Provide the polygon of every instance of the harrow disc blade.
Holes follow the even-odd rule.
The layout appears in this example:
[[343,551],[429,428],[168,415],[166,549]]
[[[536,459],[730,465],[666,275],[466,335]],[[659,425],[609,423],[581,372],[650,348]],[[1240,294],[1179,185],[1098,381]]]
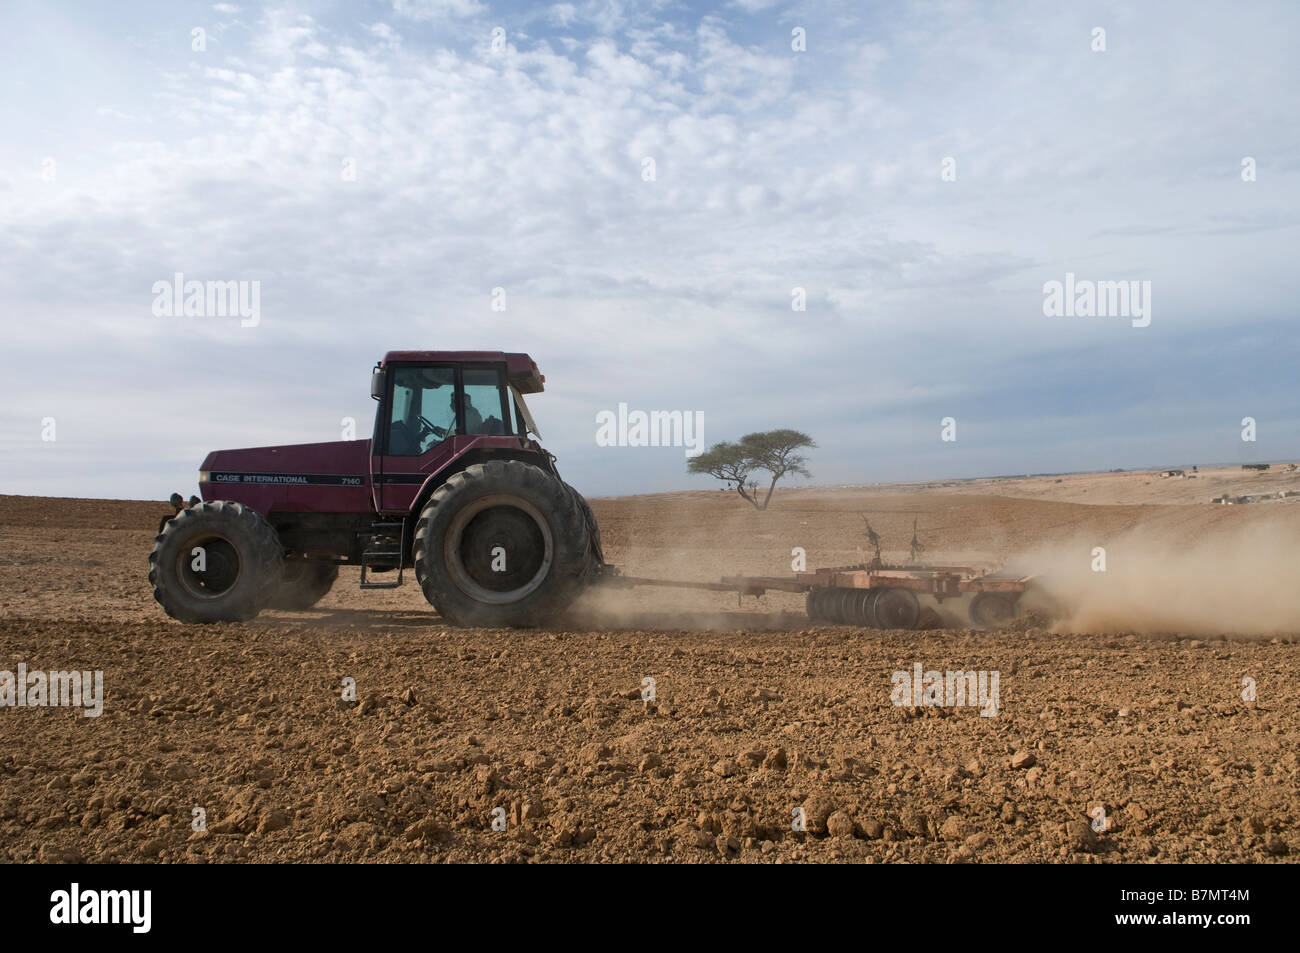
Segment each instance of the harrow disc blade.
[[919,620],[920,614],[919,602],[914,594],[909,590],[896,588],[881,589],[874,603],[874,615],[879,627],[889,629],[913,629]]

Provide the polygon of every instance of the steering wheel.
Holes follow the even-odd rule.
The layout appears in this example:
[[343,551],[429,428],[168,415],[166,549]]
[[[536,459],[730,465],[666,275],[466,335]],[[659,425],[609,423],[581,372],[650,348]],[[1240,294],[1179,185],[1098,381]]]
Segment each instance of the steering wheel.
[[447,430],[432,423],[422,415],[417,415],[417,419],[427,431],[440,438],[445,438],[447,435]]

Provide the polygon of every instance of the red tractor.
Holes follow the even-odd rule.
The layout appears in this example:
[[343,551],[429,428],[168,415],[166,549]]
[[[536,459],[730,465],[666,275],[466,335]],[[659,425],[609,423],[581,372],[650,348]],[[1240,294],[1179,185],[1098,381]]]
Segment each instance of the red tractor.
[[[317,603],[335,583],[340,565],[359,565],[361,589],[400,587],[405,568],[413,568],[423,594],[445,620],[457,625],[522,626],[542,624],[566,608],[586,583],[605,569],[597,525],[586,500],[559,477],[554,457],[532,438],[538,434],[523,397],[543,390],[544,379],[529,356],[522,353],[390,351],[372,372],[371,395],[378,403],[372,438],[367,439],[210,452],[202,465],[199,482],[202,499],[171,497],[176,514],[163,520],[150,559],[154,596],[171,617],[190,623],[248,620],[266,608],[304,610]],[[395,571],[388,582],[373,577]]]

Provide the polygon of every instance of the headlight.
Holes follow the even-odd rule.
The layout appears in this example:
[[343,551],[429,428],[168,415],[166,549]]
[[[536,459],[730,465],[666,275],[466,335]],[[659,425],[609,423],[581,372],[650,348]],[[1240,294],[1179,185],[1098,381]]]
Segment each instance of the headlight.
[[200,470],[199,473],[199,483],[205,483],[210,481],[210,471]]

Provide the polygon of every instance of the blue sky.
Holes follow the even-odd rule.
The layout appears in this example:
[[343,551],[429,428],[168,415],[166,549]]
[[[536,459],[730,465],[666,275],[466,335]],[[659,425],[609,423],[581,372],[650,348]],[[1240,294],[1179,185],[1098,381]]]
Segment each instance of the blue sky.
[[[814,435],[813,482],[838,483],[1300,457],[1296,253],[1300,211],[1300,73],[1291,46],[1300,26],[1295,4],[627,3],[499,4],[478,0],[274,4],[15,3],[0,9],[0,381],[0,493],[151,498],[191,490],[208,449],[338,439],[344,416],[369,432],[368,368],[388,349],[524,349],[549,379],[531,408],[567,479],[591,495],[711,486],[687,473],[681,448],[597,447],[596,413],[617,408],[702,411],[707,444],[759,429],[797,427]],[[1069,273],[1094,281],[1151,281],[1151,325],[1135,328],[1126,316],[1044,317],[1043,285]],[[233,316],[156,316],[152,286],[179,271],[196,280],[260,282],[260,323],[248,328]],[[1257,443],[1240,441],[1242,417],[1258,420]],[[957,419],[957,441],[940,442],[941,418]],[[806,288],[807,311],[791,311],[793,288]],[[1242,158],[1255,160],[1256,181],[1242,181]],[[491,310],[496,287],[506,289],[506,311]],[[41,440],[49,416],[58,438]]]

